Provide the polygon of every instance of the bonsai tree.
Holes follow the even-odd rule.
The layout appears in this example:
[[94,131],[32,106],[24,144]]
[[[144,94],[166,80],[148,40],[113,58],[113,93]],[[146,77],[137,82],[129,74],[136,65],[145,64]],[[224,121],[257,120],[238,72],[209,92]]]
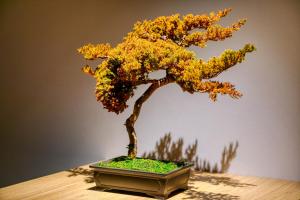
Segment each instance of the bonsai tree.
[[[195,15],[189,14],[182,17],[178,14],[170,16],[161,16],[153,20],[138,21],[120,44],[113,48],[108,44],[88,44],[78,49],[85,59],[90,60],[101,60],[100,64],[94,69],[90,66],[86,64],[81,70],[95,78],[96,82],[96,88],[95,92],[97,101],[101,102],[108,111],[118,114],[124,111],[128,106],[126,103],[128,99],[134,95],[134,91],[139,85],[146,84],[150,84],[147,90],[137,100],[134,105],[133,112],[125,122],[129,138],[128,155],[131,158],[135,158],[137,154],[137,136],[134,127],[136,121],[140,113],[143,103],[159,88],[171,83],[176,83],[185,91],[192,93],[208,93],[210,99],[216,101],[218,94],[227,95],[235,99],[239,98],[243,95],[235,89],[234,85],[228,82],[222,82],[210,80],[231,67],[243,61],[246,54],[255,50],[255,47],[251,44],[246,44],[241,50],[225,50],[219,57],[213,57],[207,61],[197,58],[194,52],[187,48],[193,45],[202,48],[206,47],[207,41],[218,41],[223,40],[232,36],[233,32],[239,30],[241,26],[245,24],[246,20],[242,19],[228,27],[223,27],[217,24],[218,21],[229,13],[232,9],[225,9],[216,13],[211,13],[208,15]],[[166,75],[162,78],[158,79],[151,79],[148,74],[158,70],[164,70]]]

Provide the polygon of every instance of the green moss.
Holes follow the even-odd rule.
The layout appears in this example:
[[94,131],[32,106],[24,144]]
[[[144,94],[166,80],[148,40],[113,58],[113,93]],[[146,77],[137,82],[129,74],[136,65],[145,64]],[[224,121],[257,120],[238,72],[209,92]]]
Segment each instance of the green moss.
[[119,157],[107,162],[107,161],[100,162],[99,165],[101,167],[116,168],[134,170],[142,171],[146,172],[159,173],[164,174],[174,170],[182,166],[182,164],[180,163],[176,163],[169,161],[163,161],[140,158],[131,159],[125,156],[121,156],[123,157]]

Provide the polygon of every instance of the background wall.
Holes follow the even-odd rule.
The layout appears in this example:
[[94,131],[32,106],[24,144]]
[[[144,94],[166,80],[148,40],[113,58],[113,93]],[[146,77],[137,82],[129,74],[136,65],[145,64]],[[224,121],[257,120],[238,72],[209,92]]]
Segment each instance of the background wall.
[[[0,120],[1,124],[0,167],[0,187],[73,167],[126,153],[127,134],[123,123],[132,111],[132,106],[118,116],[105,110],[96,101],[94,95],[94,80],[81,73],[80,68],[85,63],[81,56],[77,54],[76,49],[86,43],[110,42],[113,46],[117,44],[137,20],[150,19],[163,15],[197,13],[201,14],[229,7],[233,8],[233,12],[220,22],[225,26],[241,18],[248,18],[247,24],[230,39],[222,42],[209,42],[206,49],[193,48],[201,58],[206,59],[214,55],[218,55],[226,48],[240,49],[245,43],[252,42],[257,46],[257,51],[247,56],[246,61],[219,76],[218,80],[232,81],[244,95],[241,100],[234,100],[226,96],[220,97],[218,102],[212,104],[206,95],[183,93],[177,85],[169,85],[157,91],[144,106],[136,126],[139,140],[139,152],[150,151],[154,146],[156,141],[167,132],[171,131],[175,139],[183,136],[187,144],[199,139],[199,157],[208,159],[212,162],[219,161],[223,147],[231,141],[239,141],[238,155],[232,164],[230,173],[296,180],[300,181],[300,126],[299,122],[300,106],[300,67],[299,63],[300,29],[300,1],[214,1],[121,1],[66,1],[37,0],[17,1],[0,1],[0,49],[1,77]],[[146,87],[140,87],[130,104],[144,91]]]

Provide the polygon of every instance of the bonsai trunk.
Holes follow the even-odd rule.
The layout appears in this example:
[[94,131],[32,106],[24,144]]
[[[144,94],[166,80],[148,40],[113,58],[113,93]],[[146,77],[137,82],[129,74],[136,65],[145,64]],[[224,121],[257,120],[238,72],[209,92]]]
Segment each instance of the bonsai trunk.
[[128,153],[128,157],[132,158],[133,159],[136,157],[137,153],[137,138],[136,133],[134,127],[136,121],[140,113],[141,108],[143,104],[151,95],[156,89],[169,83],[174,81],[173,77],[168,76],[159,80],[151,81],[152,83],[150,86],[143,94],[140,98],[138,98],[134,105],[133,113],[130,116],[126,121],[125,125],[128,133],[129,138]]

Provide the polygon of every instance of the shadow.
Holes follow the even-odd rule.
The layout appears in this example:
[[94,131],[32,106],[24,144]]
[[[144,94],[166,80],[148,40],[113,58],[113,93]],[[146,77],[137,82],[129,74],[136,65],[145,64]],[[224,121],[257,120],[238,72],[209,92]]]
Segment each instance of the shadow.
[[195,161],[195,170],[202,172],[215,173],[224,173],[228,172],[229,169],[232,161],[236,158],[237,152],[237,151],[239,144],[238,142],[233,143],[231,142],[228,147],[226,145],[224,148],[221,157],[220,165],[221,167],[219,169],[219,165],[216,163],[212,166],[209,162],[207,159],[202,160],[198,158],[200,157],[196,156]]
[[96,186],[89,188],[88,190],[98,191],[111,193],[118,194],[130,195],[144,197],[149,197],[147,198],[151,197],[150,198],[153,196],[150,196],[144,193],[129,191],[122,190],[112,189],[103,189]]
[[[136,192],[130,191],[121,190],[113,189],[103,189],[96,186],[90,188],[87,190],[99,191],[113,193],[118,194],[131,195],[139,197],[145,197],[154,199],[158,199],[156,197],[149,195],[148,195],[145,193]],[[171,198],[185,191],[188,191],[184,189],[179,189],[175,191],[174,191],[169,195],[167,199]]]
[[236,157],[239,144],[239,142],[231,143],[227,146],[225,146],[222,153],[220,163],[220,168],[217,162],[213,166],[207,159],[201,159],[197,156],[197,152],[198,142],[196,139],[194,143],[188,145],[186,149],[183,151],[184,142],[183,138],[180,138],[176,141],[172,141],[171,133],[167,133],[162,137],[156,143],[154,150],[149,152],[144,152],[141,157],[153,159],[163,160],[180,161],[187,161],[191,162],[195,164],[194,168],[196,171],[212,173],[225,173],[229,170],[231,163]]
[[160,160],[164,160],[181,161],[183,158],[183,145],[184,143],[182,138],[180,138],[176,141],[172,142],[172,138],[171,133],[167,133],[161,138],[160,138],[159,142],[157,142],[156,141],[155,150],[148,153],[146,152],[143,153],[141,157],[147,158]]
[[93,173],[93,171],[91,170],[79,167],[78,168],[74,168],[69,170],[66,170],[66,171],[71,173],[67,176],[69,177],[78,176],[78,175],[87,176],[84,179],[84,180],[86,183],[90,183],[94,182]]
[[189,190],[186,189],[178,189],[169,194],[168,199],[176,196],[177,195],[185,192]]
[[185,194],[186,196],[181,199],[189,199],[206,200],[238,200],[241,198],[238,196],[233,195],[218,193],[214,193],[210,192],[206,193],[207,192],[201,192],[194,189],[189,189]]
[[183,161],[181,160],[192,162],[194,157],[196,156],[197,147],[198,145],[196,140],[194,144],[188,146],[184,152],[183,150],[184,142],[183,138],[180,138],[176,141],[172,141],[172,138],[171,133],[167,133],[162,137],[160,139],[157,143],[156,141],[155,149],[152,151],[148,152],[144,152],[141,157],[160,160]]
[[194,172],[189,181],[189,189],[184,192],[184,197],[181,199],[189,199],[210,200],[239,200],[240,198],[239,196],[228,194],[221,193],[205,192],[198,190],[202,188],[200,188],[196,187],[196,183],[199,182],[203,182],[208,183],[214,185],[221,185],[235,187],[246,187],[257,186],[255,185],[246,183],[242,183],[238,180],[228,177],[220,177],[216,175],[202,174],[204,173],[198,172]]
[[204,174],[197,172],[195,172],[195,174],[191,176],[190,180],[190,184],[193,185],[198,181],[208,183],[214,185],[221,185],[235,187],[248,187],[255,186],[257,185],[245,183],[240,182],[239,180],[228,177],[222,177],[214,175]]

